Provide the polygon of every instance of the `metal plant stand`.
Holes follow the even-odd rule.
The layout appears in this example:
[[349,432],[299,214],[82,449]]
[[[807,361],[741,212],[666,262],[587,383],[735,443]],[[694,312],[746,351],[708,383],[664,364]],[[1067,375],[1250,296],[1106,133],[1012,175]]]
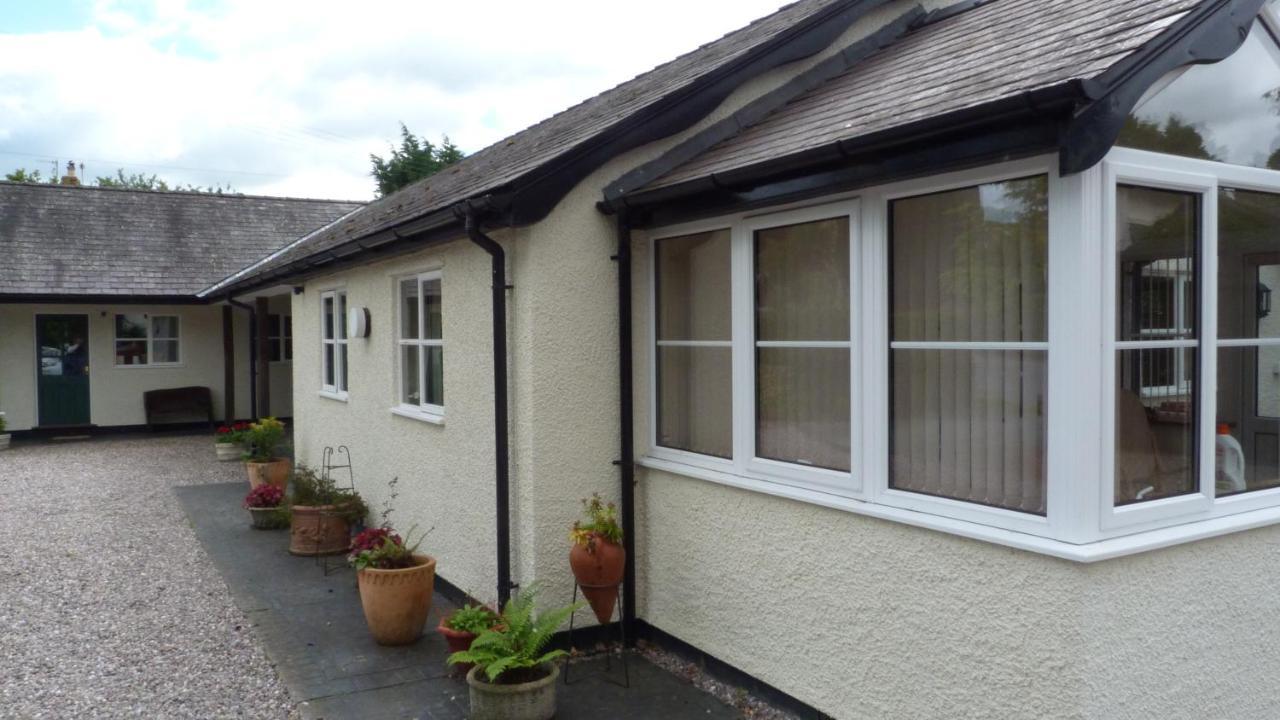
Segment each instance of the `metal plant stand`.
[[[619,651],[623,673],[623,678],[621,682],[611,675],[612,667],[611,663],[613,652],[608,642],[605,643],[605,658],[606,662],[604,673],[607,681],[624,688],[630,687],[626,629],[622,619],[625,615],[624,608],[624,595],[622,591],[622,583],[612,586],[586,586],[604,588],[613,587],[618,589],[616,611],[618,619],[616,623],[619,639]],[[570,615],[569,637],[570,655],[565,659],[563,672],[564,684],[571,684],[570,673],[573,657],[572,652],[576,647],[574,641],[576,610]],[[578,602],[581,585],[575,581],[573,596],[573,605]]]
[[[346,470],[348,476],[346,489],[355,492],[353,467],[349,447],[342,445],[335,448],[329,445],[324,448],[322,456],[321,477],[325,480],[331,480],[333,470]],[[319,555],[324,537],[317,531],[316,536],[316,550],[315,561],[322,569],[323,576],[327,576],[341,569],[346,566],[345,553],[341,555]],[[322,511],[320,518],[338,514]],[[339,563],[330,562],[333,557],[339,557]],[[341,459],[340,463],[334,462]]]

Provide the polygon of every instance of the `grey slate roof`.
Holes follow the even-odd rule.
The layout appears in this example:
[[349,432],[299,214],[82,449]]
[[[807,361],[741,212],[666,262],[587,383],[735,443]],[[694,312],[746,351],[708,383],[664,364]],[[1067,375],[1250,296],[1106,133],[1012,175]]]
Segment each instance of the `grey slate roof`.
[[1199,0],[997,0],[919,29],[818,88],[798,98],[760,122],[653,181],[640,190],[664,187],[774,160],[808,150],[1013,97],[1025,92],[1095,77],[1143,45],[1198,4]]
[[654,104],[720,67],[726,66],[796,25],[844,0],[800,0],[760,20],[622,84],[465,158],[455,166],[374,202],[332,228],[307,239],[255,267],[248,275],[262,274],[293,261],[328,250],[350,240],[378,232],[409,219],[423,216],[469,198],[474,198],[524,178],[645,107]]
[[51,185],[0,183],[0,295],[85,295],[192,296],[204,288],[304,234],[362,206],[357,202],[169,192],[154,192]]

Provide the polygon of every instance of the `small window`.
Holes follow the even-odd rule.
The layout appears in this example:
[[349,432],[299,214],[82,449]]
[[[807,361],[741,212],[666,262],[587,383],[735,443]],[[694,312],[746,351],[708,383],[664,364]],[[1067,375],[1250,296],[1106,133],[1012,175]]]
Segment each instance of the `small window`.
[[180,363],[180,322],[178,316],[131,313],[115,315],[114,357],[116,366],[172,366]]
[[399,372],[399,403],[401,407],[412,412],[438,416],[444,413],[442,283],[441,272],[431,272],[400,280],[398,287],[398,303],[399,311],[397,341],[399,348],[398,360]]
[[292,320],[290,315],[270,314],[268,318],[268,350],[270,362],[284,362],[291,361],[293,357],[292,338]]
[[345,396],[348,390],[348,378],[347,365],[348,353],[345,321],[347,301],[347,292],[339,290],[323,293],[322,298],[322,385],[325,392]]

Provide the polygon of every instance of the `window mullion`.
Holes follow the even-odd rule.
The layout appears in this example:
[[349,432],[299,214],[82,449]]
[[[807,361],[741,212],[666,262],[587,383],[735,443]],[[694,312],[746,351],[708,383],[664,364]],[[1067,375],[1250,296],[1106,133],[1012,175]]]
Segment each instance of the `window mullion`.
[[731,238],[731,313],[732,333],[733,457],[735,467],[742,472],[746,471],[754,454],[755,403],[754,360],[755,356],[753,311],[754,297],[751,238],[751,233],[740,225],[733,227]]
[[1198,299],[1197,338],[1199,342],[1196,384],[1199,400],[1198,462],[1200,489],[1211,501],[1216,497],[1215,466],[1216,462],[1217,364],[1218,309],[1217,304],[1219,279],[1218,274],[1218,192],[1216,187],[1203,193],[1201,201],[1201,240],[1200,255],[1197,264],[1200,276],[1196,285],[1201,295]]

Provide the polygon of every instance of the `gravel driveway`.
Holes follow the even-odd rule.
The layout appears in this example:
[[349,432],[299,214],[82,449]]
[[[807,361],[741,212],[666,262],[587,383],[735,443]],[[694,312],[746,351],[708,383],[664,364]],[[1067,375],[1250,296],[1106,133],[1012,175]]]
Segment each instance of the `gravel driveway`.
[[291,713],[288,696],[226,588],[197,541],[170,487],[245,479],[239,463],[216,463],[208,435],[112,438],[59,444],[24,445],[0,453],[0,718],[138,717],[153,718],[285,718]]

